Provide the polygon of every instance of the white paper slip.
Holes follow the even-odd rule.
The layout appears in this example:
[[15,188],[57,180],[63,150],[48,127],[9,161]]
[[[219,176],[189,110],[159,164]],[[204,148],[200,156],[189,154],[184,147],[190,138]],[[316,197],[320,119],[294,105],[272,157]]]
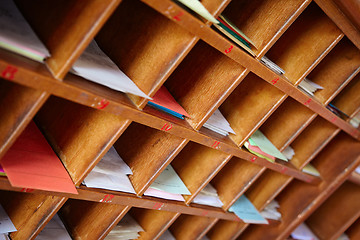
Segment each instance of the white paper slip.
[[17,231],[17,229],[16,229],[8,215],[2,206],[0,204],[0,233],[5,233]]
[[171,193],[164,191],[163,191],[150,187],[145,191],[144,195],[147,196],[149,196],[166,199],[171,200],[180,201],[184,202],[185,200],[181,194],[177,194]]
[[291,236],[296,239],[303,240],[318,240],[317,236],[312,232],[308,226],[303,223],[302,222],[291,234]]
[[93,40],[87,48],[74,64],[72,68],[73,73],[82,77],[86,79],[106,86],[110,88],[115,90],[140,96],[148,99],[152,99],[141,91],[131,79],[123,73],[111,59],[98,47],[97,43]]
[[127,175],[123,174],[114,175],[110,175],[94,171],[91,171],[85,179],[84,182],[85,185],[90,188],[98,188],[124,192],[131,193],[135,194],[135,191]]
[[175,171],[171,165],[168,165],[164,170],[151,185],[151,188],[163,191],[170,193],[177,194],[191,195],[190,191],[187,188]]
[[0,240],[10,240],[10,239],[7,234],[0,233]]
[[159,240],[176,240],[175,238],[168,229],[160,236]]
[[92,171],[94,171],[106,174],[112,175],[123,174],[127,175],[128,174],[132,175],[132,172],[130,168],[123,160],[119,155],[114,147],[111,147],[108,152],[104,155],[100,162],[94,167]]
[[198,204],[211,206],[216,207],[222,207],[223,205],[223,204],[220,200],[218,196],[212,196],[204,194],[200,192],[193,200],[193,203],[197,203]]
[[126,214],[121,220],[113,229],[110,233],[111,234],[113,234],[123,232],[139,232],[144,231],[142,227],[128,214]]
[[291,160],[295,154],[295,153],[294,149],[290,146],[289,146],[283,150],[282,153],[288,160]]
[[213,196],[218,196],[217,190],[209,183],[201,190],[201,193],[206,195]]
[[15,4],[12,0],[8,0],[6,1],[1,1],[0,10],[0,47],[1,47],[37,61],[43,62],[45,58],[50,56],[48,50],[36,35]]
[[274,200],[269,204],[268,204],[262,212],[259,213],[265,218],[268,219],[278,220],[281,220],[281,213],[277,211],[277,208],[279,208],[279,203]]
[[197,0],[177,0],[198,14],[208,20],[216,24],[220,22],[212,16],[208,11],[202,4],[202,3]]
[[49,222],[39,234],[35,239],[38,240],[72,240],[72,239],[66,229],[62,222],[57,214],[49,221]]
[[350,240],[350,239],[344,232],[340,237],[339,236],[337,240]]
[[204,127],[209,128],[209,129],[220,133],[222,132],[226,133],[227,136],[229,132],[235,134],[234,130],[231,128],[229,123],[228,122],[218,109],[216,110],[215,110],[211,117],[208,119],[204,125]]

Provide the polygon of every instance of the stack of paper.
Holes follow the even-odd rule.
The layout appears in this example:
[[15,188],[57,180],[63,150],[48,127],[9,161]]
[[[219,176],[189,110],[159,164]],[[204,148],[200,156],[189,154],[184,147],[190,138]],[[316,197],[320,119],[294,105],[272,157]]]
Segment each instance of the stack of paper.
[[64,225],[58,215],[56,214],[49,222],[39,234],[36,238],[36,240],[72,240]]
[[349,119],[350,117],[345,113],[338,108],[334,105],[330,103],[326,106],[331,112],[332,112],[341,118],[345,120]]
[[118,225],[113,228],[106,238],[106,240],[119,240],[136,239],[140,236],[139,232],[143,232],[144,231],[140,225],[128,214],[126,214],[121,220]]
[[350,240],[350,239],[344,232],[340,237],[339,236],[337,240]]
[[201,3],[199,0],[176,0],[181,3],[196,13],[209,21],[213,23],[218,23],[218,22],[209,12]]
[[82,54],[77,60],[74,64],[72,68],[72,73],[80,76],[86,79],[108,87],[115,90],[140,96],[146,98],[150,99],[146,94],[142,92],[130,78],[124,74],[110,58],[98,47],[97,43],[93,40]]
[[15,187],[35,189],[58,192],[65,192],[74,194],[78,193],[68,173],[55,153],[33,121],[32,120],[26,128],[1,160],[2,166],[9,180],[11,185]]
[[95,188],[99,188],[125,192],[131,193],[135,193],[134,189],[127,175],[132,175],[132,171],[128,166],[122,159],[117,152],[114,147],[111,147],[98,164],[94,168],[84,180],[84,184],[88,187]]
[[11,220],[2,206],[0,204],[0,240],[3,239],[9,239],[7,235],[8,235],[9,232],[12,232],[17,231],[17,230],[13,224]]
[[230,207],[229,211],[233,212],[242,220],[247,223],[262,224],[268,224],[268,221],[264,218],[261,215],[258,211],[248,199],[243,195]]
[[311,175],[319,177],[320,175],[320,174],[316,168],[312,165],[310,163],[306,165],[302,170],[302,171]]
[[171,233],[168,229],[160,236],[159,240],[176,240],[176,239]]
[[358,166],[355,170],[356,173],[360,174],[360,166]]
[[316,236],[305,223],[301,223],[291,234],[291,237],[295,239],[302,240],[318,240],[318,238]]
[[298,86],[300,90],[304,90],[302,91],[304,92],[310,95],[310,96],[314,96],[314,93],[319,89],[323,89],[323,87],[317,84],[306,78],[304,78],[300,83]]
[[42,62],[50,55],[46,48],[36,35],[18,9],[13,0],[1,1],[0,12],[0,47],[4,48],[8,50],[24,56],[37,61]]
[[283,150],[282,153],[288,160],[291,160],[295,154],[295,153],[294,149],[290,146],[289,146]]
[[201,190],[199,194],[194,198],[193,202],[199,204],[212,206],[217,207],[222,207],[223,205],[223,204],[219,198],[219,197],[215,188],[209,183],[205,188]]
[[230,39],[241,47],[255,57],[255,53],[252,51],[252,47],[256,48],[254,43],[239,29],[228,19],[224,16],[220,15],[217,20],[220,21],[216,24],[214,24],[214,26]]
[[270,142],[260,130],[257,130],[244,144],[247,149],[252,153],[262,158],[264,158],[270,161],[270,162],[274,162],[276,157],[277,158],[278,158],[285,161],[288,161],[288,159]]
[[278,74],[281,75],[285,73],[285,71],[276,64],[270,60],[270,59],[265,56],[263,56],[260,61],[262,63],[269,68]]
[[191,193],[190,192],[170,164],[165,169],[157,178],[145,192],[144,195],[167,199],[180,201],[184,201],[184,199],[181,195],[191,195]]
[[228,134],[230,133],[235,134],[235,133],[228,122],[224,117],[219,110],[218,108],[207,121],[203,126],[206,128],[207,128],[224,136],[230,135]]
[[270,202],[271,203],[267,205],[264,210],[260,213],[264,218],[269,219],[277,220],[277,221],[281,220],[281,213],[276,210],[280,207],[277,201],[275,200],[274,200]]
[[190,117],[189,116],[185,110],[179,105],[170,93],[166,88],[165,86],[162,86],[156,93],[152,100],[148,101],[148,105],[163,111],[176,117],[182,119],[186,116],[186,117]]

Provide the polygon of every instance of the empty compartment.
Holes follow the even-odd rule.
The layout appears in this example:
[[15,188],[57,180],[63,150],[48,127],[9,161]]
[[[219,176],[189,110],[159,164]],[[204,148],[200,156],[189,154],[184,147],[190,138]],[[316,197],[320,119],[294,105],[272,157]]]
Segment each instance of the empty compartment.
[[[178,25],[140,1],[124,0],[115,11],[96,37],[97,42],[104,51],[131,80],[144,92],[152,96],[181,61],[196,42],[197,38],[189,33]],[[131,95],[131,99],[139,106],[146,102],[138,96]]]
[[210,183],[217,191],[220,199],[223,204],[223,209],[227,210],[251,185],[262,173],[265,169],[265,168],[237,158],[233,157],[225,166],[215,177]]
[[98,1],[100,0],[82,1],[78,1],[64,0],[51,2],[40,0],[33,1],[15,0],[23,14],[34,30],[50,52],[51,56],[46,62],[52,72],[56,78],[63,78],[69,70],[76,59],[86,47],[112,12],[121,1],[114,0]]
[[187,119],[194,129],[198,129],[224,100],[239,83],[243,79],[245,72],[245,68],[210,46],[200,40],[164,84],[180,105],[186,110],[191,117]]
[[35,120],[44,133],[48,140],[68,171],[75,184],[79,185],[86,176],[108,150],[129,124],[129,121],[118,116],[55,97],[51,97],[44,105],[36,116]]
[[325,104],[326,104],[332,100],[340,90],[348,84],[359,70],[360,64],[360,52],[347,38],[343,38],[320,63],[307,77],[309,79],[315,83],[323,87],[324,89],[316,91],[314,95],[316,99]]
[[219,108],[221,112],[230,124],[230,125],[237,135],[231,135],[230,138],[238,145],[242,145],[245,140],[252,135],[252,134],[273,112],[282,102],[287,96],[279,90],[255,75],[251,73],[246,76],[246,77],[224,102]]
[[60,216],[73,239],[101,239],[105,237],[116,225],[128,211],[131,207],[107,203],[102,203],[79,200],[69,199],[60,210]]
[[306,223],[312,230],[320,239],[338,239],[343,232],[360,216],[360,186],[356,184],[346,181],[306,220]]
[[161,236],[162,233],[166,231],[171,224],[176,220],[180,213],[176,213],[164,211],[152,210],[146,209],[132,208],[130,212],[129,212],[133,217],[141,226],[145,231],[140,233],[140,237],[137,239],[145,240],[149,240],[156,239]]
[[151,184],[181,150],[186,144],[188,140],[154,129],[148,127],[137,123],[132,123],[114,144],[115,148],[124,161],[132,170],[133,174],[129,177],[137,194],[141,196]]
[[49,95],[48,93],[23,86],[1,79],[0,80],[0,102],[2,106],[0,110],[0,159],[6,152],[11,146],[27,125],[31,121],[33,117],[41,106],[45,102]]
[[273,38],[279,34],[291,24],[307,5],[309,1],[300,0],[282,1],[258,0],[254,1],[238,0],[233,0],[227,7],[222,14],[228,18],[253,41],[257,48],[256,54],[266,51],[273,43]]
[[231,155],[226,154],[217,150],[203,146],[193,142],[189,142],[179,154],[175,158],[171,163],[174,169],[186,186],[191,193],[192,194],[188,196],[184,195],[186,203],[190,203],[194,198],[218,172],[228,161],[231,157]]
[[337,27],[315,3],[311,3],[291,26],[268,52],[267,57],[273,61],[285,71],[285,76],[294,84],[298,82],[317,60],[319,58],[330,48],[336,44],[341,38],[343,36],[341,32]]
[[204,217],[187,215],[186,214],[182,214],[181,216],[177,218],[175,222],[169,228],[172,234],[176,239],[183,240],[197,239],[201,239],[204,233],[211,225],[215,223],[216,219]]

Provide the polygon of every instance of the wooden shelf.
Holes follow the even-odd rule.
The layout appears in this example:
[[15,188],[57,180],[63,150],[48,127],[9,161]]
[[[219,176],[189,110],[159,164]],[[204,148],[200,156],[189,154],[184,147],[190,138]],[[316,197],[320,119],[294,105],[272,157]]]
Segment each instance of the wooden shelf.
[[[303,221],[322,239],[335,239],[344,232],[352,239],[357,239],[360,231],[359,222],[358,176],[352,173],[360,163],[360,130],[350,125],[350,119],[338,117],[326,107],[330,102],[352,118],[360,109],[360,34],[353,11],[348,11],[353,1],[311,0],[272,1],[268,0],[206,0],[200,1],[214,17],[224,14],[256,44],[255,58],[218,32],[212,24],[188,10],[176,1],[164,0],[141,0],[37,1],[14,0],[28,22],[52,54],[44,63],[35,62],[0,48],[0,161],[28,124],[34,120],[71,177],[79,195],[12,187],[7,177],[0,177],[0,202],[19,231],[9,234],[12,239],[34,239],[57,212],[73,239],[104,239],[115,226],[129,213],[144,230],[138,239],[158,239],[167,229],[177,239],[200,239],[206,236],[211,239],[285,239]],[[185,120],[175,118],[148,106],[145,98],[115,91],[72,74],[70,68],[94,38],[111,59],[140,89],[151,97],[164,85],[189,115]],[[133,173],[129,178],[137,194],[86,187],[81,183],[113,145]],[[182,202],[144,196],[145,191],[170,163],[191,193]],[[260,212],[275,198],[280,204],[281,221],[271,221],[269,225],[247,224],[228,209],[243,193]],[[288,162],[277,160],[272,163],[251,153],[244,148],[244,144],[258,128],[281,152],[288,147],[294,148],[295,156]],[[217,108],[221,111],[235,133],[225,137],[202,127]],[[193,203],[194,199],[208,183],[216,189],[224,207],[218,208]],[[297,86],[305,77],[324,87],[311,97],[300,90]],[[285,75],[278,75],[259,61],[265,55],[285,70]],[[320,178],[301,171],[309,162],[320,171]],[[13,75],[6,72],[9,68],[14,69]]]

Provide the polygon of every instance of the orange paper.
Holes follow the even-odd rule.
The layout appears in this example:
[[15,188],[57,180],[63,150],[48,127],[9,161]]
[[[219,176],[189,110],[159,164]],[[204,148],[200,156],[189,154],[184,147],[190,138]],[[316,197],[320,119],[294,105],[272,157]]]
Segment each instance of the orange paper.
[[1,164],[12,186],[17,187],[59,192],[64,192],[76,194],[78,193],[68,173],[57,156],[52,149],[34,122],[32,121],[23,132],[1,160]]

